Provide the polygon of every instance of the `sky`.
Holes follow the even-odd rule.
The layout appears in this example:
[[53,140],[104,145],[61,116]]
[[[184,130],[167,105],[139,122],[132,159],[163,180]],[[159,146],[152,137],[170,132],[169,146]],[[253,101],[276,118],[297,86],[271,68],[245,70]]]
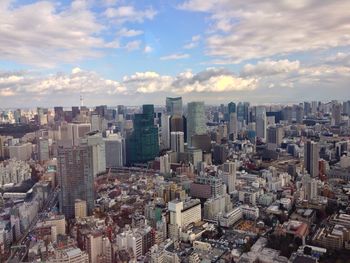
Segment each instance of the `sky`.
[[133,106],[148,103],[164,105],[166,96],[182,96],[185,103],[191,101],[204,101],[208,104],[219,104],[234,101],[248,101],[254,104],[285,103],[295,103],[310,100],[328,101],[333,99],[350,100],[350,0],[281,0],[275,1],[253,0],[98,0],[53,1],[17,0],[0,0],[0,107],[69,106],[80,104],[80,96],[84,97],[84,104],[90,106],[105,104],[115,106],[120,104]]

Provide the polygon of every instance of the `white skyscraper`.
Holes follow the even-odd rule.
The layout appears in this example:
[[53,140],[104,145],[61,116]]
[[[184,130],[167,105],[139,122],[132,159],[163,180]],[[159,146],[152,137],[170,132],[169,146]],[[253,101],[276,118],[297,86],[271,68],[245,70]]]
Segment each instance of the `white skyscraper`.
[[175,152],[184,152],[184,133],[182,132],[171,132],[171,150]]

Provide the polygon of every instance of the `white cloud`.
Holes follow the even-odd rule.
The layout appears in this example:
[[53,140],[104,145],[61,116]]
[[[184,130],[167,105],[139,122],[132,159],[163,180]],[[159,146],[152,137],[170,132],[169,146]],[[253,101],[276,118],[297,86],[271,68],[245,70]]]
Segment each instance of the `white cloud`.
[[144,53],[150,53],[154,50],[153,49],[151,46],[147,45],[146,45],[144,49]]
[[117,35],[119,36],[117,37],[133,37],[143,34],[143,32],[144,31],[131,29],[123,28],[122,29],[118,31]]
[[139,50],[138,49],[140,48],[141,42],[142,41],[136,40],[134,41],[129,42],[125,45],[125,49],[129,51]]
[[272,75],[277,75],[277,74],[293,72],[298,70],[300,66],[300,62],[298,61],[290,61],[286,59],[285,60],[273,61],[269,60],[259,61],[256,65],[248,64],[245,65],[241,73],[242,76],[263,76],[261,77]]
[[128,5],[130,6],[120,6],[116,8],[108,8],[104,13],[106,17],[113,20],[117,23],[134,22],[142,23],[145,20],[150,20],[154,18],[154,16],[158,13],[152,8],[148,8],[144,10],[137,10],[132,6]]
[[196,35],[192,37],[190,42],[189,42],[186,44],[185,44],[183,48],[186,49],[192,49],[198,46],[199,42],[199,41],[201,38],[201,36],[200,35]]
[[177,54],[172,54],[165,56],[163,56],[159,59],[164,60],[173,60],[186,59],[190,57],[190,55],[185,53],[175,53]]
[[[137,36],[143,33],[142,31],[133,29],[127,29],[121,25],[126,22],[135,22],[140,23],[147,19],[152,19],[156,13],[152,8],[141,10],[137,10],[131,6],[123,6],[115,8],[109,7],[106,12],[110,14],[111,20],[105,17],[101,18],[102,14],[93,9],[94,1],[76,0],[69,5],[55,4],[54,1],[40,1],[19,5],[12,4],[13,1],[0,1],[0,55],[3,60],[8,60],[30,65],[42,67],[54,67],[58,64],[65,63],[75,63],[80,60],[99,57],[105,54],[105,48],[120,48],[119,37],[128,37]],[[117,28],[121,28],[117,39],[107,40],[111,38],[109,31],[117,32]],[[131,48],[135,48],[136,44],[133,42]],[[118,20],[118,24],[113,23],[114,20]]]
[[235,1],[227,0],[206,1],[196,0],[187,0],[179,7],[189,11],[206,12],[212,23],[208,31],[209,35],[206,40],[206,54],[214,57],[222,63],[238,63],[246,60],[264,58],[278,55],[332,48],[342,46],[350,45],[350,2],[341,0],[325,1],[312,0],[298,1],[285,0],[279,1],[249,0],[239,0]]

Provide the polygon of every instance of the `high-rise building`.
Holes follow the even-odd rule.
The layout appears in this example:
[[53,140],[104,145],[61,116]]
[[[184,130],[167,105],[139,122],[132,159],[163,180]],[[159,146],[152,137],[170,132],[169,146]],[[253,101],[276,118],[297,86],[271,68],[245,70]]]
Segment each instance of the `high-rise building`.
[[49,143],[48,139],[40,138],[39,138],[37,146],[38,160],[41,162],[46,161],[50,159]]
[[237,113],[233,112],[229,114],[229,132],[230,136],[234,141],[237,138],[238,128]]
[[175,115],[182,116],[183,111],[182,98],[183,97],[174,97],[176,98],[167,97],[166,100],[166,106],[167,114],[171,116]]
[[154,159],[159,153],[158,128],[154,124],[154,105],[143,105],[143,114],[135,114],[133,123],[134,129],[132,133],[126,142],[127,154],[127,162],[129,165],[137,163],[145,163],[149,161]]
[[236,113],[236,104],[234,102],[230,102],[228,105],[228,112],[229,114],[234,113]]
[[304,192],[304,199],[309,200],[309,201],[317,197],[318,193],[318,183],[316,179],[315,178],[311,178],[310,175],[304,175],[302,179],[302,185]]
[[192,136],[198,134],[205,134],[206,132],[206,119],[205,115],[204,102],[189,102],[188,105],[187,126],[187,141],[190,146],[192,145]]
[[267,124],[266,115],[266,111],[265,107],[256,107],[255,118],[256,116],[256,133],[257,137],[262,138],[260,139],[266,140],[266,130]]
[[93,152],[92,147],[85,143],[78,146],[72,146],[69,144],[62,141],[58,144],[57,155],[58,182],[61,188],[59,196],[60,211],[69,219],[74,217],[75,209],[75,200],[80,199],[85,200],[87,205],[87,213],[91,214],[94,207],[94,187],[93,160]]
[[161,149],[169,149],[170,147],[170,116],[166,114],[162,114],[161,119]]
[[337,126],[340,125],[341,121],[341,112],[342,108],[341,104],[337,103],[333,105],[332,110],[332,114],[333,124]]
[[85,200],[76,199],[74,204],[75,212],[75,218],[83,218],[87,216],[87,205]]
[[239,102],[236,109],[237,113],[237,118],[240,123],[247,124],[249,121],[249,103],[247,102]]
[[182,132],[171,132],[171,150],[175,152],[184,152],[184,133]]
[[318,177],[319,173],[319,150],[317,142],[314,142],[309,140],[305,143],[304,148],[304,167],[308,173],[309,174],[313,177]]
[[104,138],[105,145],[106,167],[108,168],[121,167],[125,165],[126,163],[126,157],[125,140],[121,135],[117,134],[110,134],[108,137]]
[[279,146],[280,148],[283,138],[283,127],[281,126],[269,126],[267,130],[267,146],[269,150],[276,150]]
[[91,148],[92,154],[92,171],[94,175],[94,177],[97,175],[106,171],[106,160],[105,147],[105,143],[102,137],[102,134],[97,132],[92,132],[87,134],[84,138],[80,139],[80,143],[82,144],[86,144]]
[[55,113],[54,120],[56,121],[60,121],[64,120],[64,112],[63,107],[59,106],[55,106],[57,107],[54,107],[54,115]]
[[222,177],[223,181],[226,185],[227,186],[227,190],[229,194],[235,191],[236,175],[236,163],[234,162],[225,162],[223,165],[223,170]]

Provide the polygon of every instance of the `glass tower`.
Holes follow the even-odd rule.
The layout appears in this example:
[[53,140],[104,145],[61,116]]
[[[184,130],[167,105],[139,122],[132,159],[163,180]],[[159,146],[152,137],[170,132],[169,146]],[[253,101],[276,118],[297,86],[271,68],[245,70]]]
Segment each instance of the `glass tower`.
[[127,164],[130,165],[140,163],[145,163],[154,159],[159,153],[158,128],[154,124],[154,105],[143,105],[143,113],[139,114],[135,114],[133,122],[134,124],[134,129],[132,133],[126,142],[127,154]]

